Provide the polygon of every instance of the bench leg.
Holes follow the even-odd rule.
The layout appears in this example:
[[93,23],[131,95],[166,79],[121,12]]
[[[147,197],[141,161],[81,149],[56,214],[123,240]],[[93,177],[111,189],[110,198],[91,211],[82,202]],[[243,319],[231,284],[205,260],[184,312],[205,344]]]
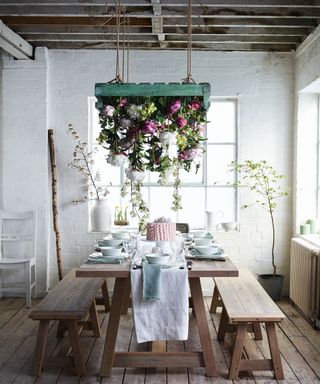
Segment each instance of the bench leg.
[[261,328],[261,324],[257,322],[256,322],[252,324],[254,336],[255,336],[255,340],[261,340],[263,339],[262,334]]
[[104,308],[105,306],[105,312],[109,312],[111,308],[109,296],[108,292],[107,281],[105,280],[101,287],[103,302]]
[[94,336],[97,337],[101,337],[101,332],[98,318],[97,311],[95,303],[95,300],[94,300],[90,307],[89,311],[90,315],[90,319]]
[[219,292],[217,286],[215,285],[213,293],[213,295],[210,308],[210,313],[216,313],[217,307],[221,307],[223,306],[222,301],[219,297]]
[[239,373],[241,356],[242,354],[244,342],[247,331],[247,323],[239,323],[237,329],[236,338],[231,363],[229,374],[229,379],[233,380],[237,379]]
[[56,337],[59,338],[63,338],[64,335],[66,330],[67,329],[66,324],[64,320],[59,320],[57,330]]
[[41,374],[42,367],[45,348],[48,331],[49,325],[49,320],[40,320],[37,337],[35,352],[34,357],[33,368],[32,372],[34,376],[40,376]]
[[284,375],[282,365],[277,337],[275,323],[273,322],[266,322],[266,328],[269,344],[270,351],[275,377],[278,381],[284,379]]
[[219,341],[223,341],[225,337],[225,334],[227,329],[228,321],[228,317],[226,309],[223,307],[222,313],[219,325],[218,333],[217,334],[217,338]]
[[85,376],[85,368],[84,363],[82,357],[80,346],[79,339],[78,329],[76,321],[72,320],[66,322],[69,333],[70,342],[72,349],[74,361],[76,368],[78,376]]

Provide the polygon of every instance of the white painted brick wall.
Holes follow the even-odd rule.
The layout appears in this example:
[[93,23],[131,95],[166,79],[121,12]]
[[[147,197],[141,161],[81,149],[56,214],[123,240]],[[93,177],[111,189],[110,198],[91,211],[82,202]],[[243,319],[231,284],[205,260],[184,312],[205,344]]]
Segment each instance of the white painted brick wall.
[[[88,122],[87,97],[94,95],[94,84],[111,80],[114,76],[115,53],[110,51],[60,50],[50,50],[46,64],[38,54],[36,62],[28,64],[26,69],[21,63],[5,62],[3,95],[7,98],[4,104],[4,124],[5,142],[13,153],[5,155],[4,173],[8,182],[5,186],[5,203],[14,207],[18,194],[15,190],[16,185],[24,185],[24,179],[18,181],[10,175],[10,161],[17,157],[19,164],[24,164],[27,155],[20,152],[15,144],[21,134],[24,138],[26,146],[31,148],[35,138],[41,137],[37,158],[40,163],[35,170],[31,170],[28,197],[34,190],[35,195],[28,204],[37,201],[51,211],[45,188],[36,189],[36,185],[47,185],[47,152],[45,139],[47,127],[54,129],[57,153],[59,184],[59,212],[64,268],[68,269],[84,261],[98,236],[88,232],[88,212],[85,204],[74,206],[71,201],[79,196],[79,179],[66,165],[72,156],[73,142],[66,132],[67,124],[72,122],[83,137],[87,136]],[[198,82],[210,82],[214,96],[239,96],[240,118],[240,160],[249,159],[257,160],[266,159],[282,173],[288,175],[288,185],[292,180],[293,73],[293,60],[291,54],[253,53],[193,52],[193,77]],[[265,212],[257,207],[241,211],[240,232],[216,234],[217,240],[223,244],[232,259],[240,266],[246,266],[256,272],[270,272],[270,239],[271,227]],[[131,52],[130,82],[177,82],[186,76],[186,52],[153,52]],[[276,214],[278,241],[276,250],[279,272],[288,275],[289,242],[292,225],[291,202],[289,197]],[[50,239],[50,285],[54,284],[57,278],[53,237]],[[49,228],[48,216],[43,209],[42,224],[47,223]],[[43,104],[47,90],[48,116]],[[23,123],[21,114],[16,114],[22,108],[27,124]],[[246,202],[246,193],[241,192],[241,203]],[[46,70],[48,75],[48,89],[44,77]],[[18,106],[16,101],[19,91],[21,96]],[[35,120],[34,126],[28,122]],[[28,109],[31,103],[34,109]]]
[[3,112],[2,163],[3,205],[4,209],[22,211],[36,208],[38,216],[37,261],[37,289],[44,292],[47,288],[48,237],[48,196],[47,189],[48,181],[47,158],[47,50],[42,48],[37,50],[35,61],[17,61],[4,54],[3,58],[2,107]]

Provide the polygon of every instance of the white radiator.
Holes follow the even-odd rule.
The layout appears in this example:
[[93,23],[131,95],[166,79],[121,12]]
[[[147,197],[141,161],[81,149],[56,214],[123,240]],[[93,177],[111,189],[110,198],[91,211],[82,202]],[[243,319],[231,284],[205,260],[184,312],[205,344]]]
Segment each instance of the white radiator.
[[298,238],[291,239],[290,266],[290,298],[311,321],[317,326],[320,322],[320,249],[305,240]]

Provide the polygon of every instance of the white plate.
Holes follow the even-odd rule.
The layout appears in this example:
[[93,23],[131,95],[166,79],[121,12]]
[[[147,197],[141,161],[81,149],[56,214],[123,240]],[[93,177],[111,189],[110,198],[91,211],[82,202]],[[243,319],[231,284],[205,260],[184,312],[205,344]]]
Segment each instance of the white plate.
[[119,255],[115,256],[103,256],[102,253],[98,252],[97,252],[90,254],[88,259],[91,260],[93,260],[97,258],[101,258],[109,260],[111,263],[111,261],[123,259],[127,257],[128,256],[127,253],[123,252]]

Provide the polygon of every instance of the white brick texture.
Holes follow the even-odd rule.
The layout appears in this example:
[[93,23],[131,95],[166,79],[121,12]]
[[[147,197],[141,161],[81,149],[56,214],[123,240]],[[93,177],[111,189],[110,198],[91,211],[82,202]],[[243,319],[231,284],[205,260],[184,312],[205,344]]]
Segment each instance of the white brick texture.
[[[74,143],[67,133],[67,125],[72,122],[83,138],[88,136],[88,113],[87,98],[94,95],[94,83],[108,81],[114,78],[115,52],[88,50],[53,50],[37,49],[36,61],[27,63],[5,59],[3,65],[3,160],[2,165],[4,206],[11,208],[37,207],[39,211],[39,226],[38,285],[42,291],[57,281],[54,241],[51,224],[47,142],[46,136],[48,127],[54,130],[57,155],[59,194],[59,219],[62,238],[63,265],[66,270],[84,261],[95,243],[97,235],[88,233],[88,210],[85,204],[73,205],[71,201],[79,196],[79,179],[67,165],[71,158]],[[293,108],[294,100],[293,59],[291,54],[218,52],[193,52],[193,78],[198,82],[211,82],[213,96],[235,96],[239,97],[240,125],[240,160],[251,159],[255,160],[266,159],[282,173],[288,175],[288,185],[292,183]],[[241,211],[240,232],[216,233],[217,239],[225,248],[233,261],[240,266],[246,266],[255,272],[270,272],[271,225],[265,211],[257,207]],[[179,82],[186,74],[186,52],[169,51],[131,51],[130,82]],[[289,262],[289,241],[292,227],[291,198],[287,198],[276,215],[278,240],[276,252],[279,271],[288,276]],[[246,194],[241,191],[241,203],[246,202]],[[50,276],[46,282],[46,273]]]

